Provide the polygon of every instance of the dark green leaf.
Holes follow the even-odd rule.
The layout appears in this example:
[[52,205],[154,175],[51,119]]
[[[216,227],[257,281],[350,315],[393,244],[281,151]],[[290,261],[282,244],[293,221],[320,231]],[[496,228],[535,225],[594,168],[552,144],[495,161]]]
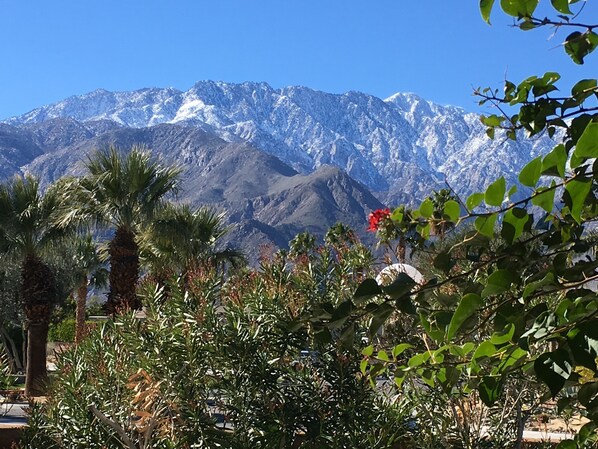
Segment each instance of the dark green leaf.
[[577,100],[576,104],[578,104],[593,94],[596,93],[598,85],[596,79],[583,79],[576,83],[573,87],[571,91],[573,96]]
[[387,319],[391,316],[394,311],[393,307],[387,303],[383,303],[385,304],[381,304],[373,314],[370,324],[369,331],[371,336],[375,335]]
[[583,64],[585,57],[595,50],[598,45],[598,35],[590,30],[583,33],[575,31],[566,38],[565,45],[565,50],[574,62],[578,64]]
[[508,290],[516,277],[511,271],[504,269],[500,269],[495,271],[488,277],[486,286],[482,292],[481,297],[485,298],[489,296],[499,294],[504,292]]
[[519,28],[524,31],[527,31],[532,30],[536,28],[536,25],[530,20],[524,20],[519,24]]
[[349,350],[354,349],[356,331],[355,330],[355,323],[350,323],[342,333],[340,337],[340,341],[344,349]]
[[411,277],[405,273],[400,272],[396,278],[391,284],[381,287],[383,292],[387,295],[393,299],[397,299],[403,296],[411,291],[415,285],[417,285],[415,281]]
[[596,431],[597,427],[595,413],[595,406],[594,408],[594,412],[590,409],[588,416],[595,421],[593,422],[589,422],[583,425],[581,429],[578,432],[576,439],[579,448],[585,448],[596,447],[596,443],[598,440],[598,434]]
[[566,439],[567,440],[562,440],[556,447],[556,449],[579,449],[577,444],[575,441]]
[[541,280],[529,283],[525,288],[522,296],[524,300],[525,299],[535,292],[542,288],[546,286],[553,285],[555,289],[558,288],[558,284],[555,283],[555,278],[553,272],[548,272]]
[[524,209],[518,208],[514,208],[507,211],[504,216],[501,230],[501,234],[509,243],[513,243],[526,229],[526,227],[532,218]]
[[450,342],[465,321],[478,309],[483,305],[482,299],[477,294],[470,293],[463,296],[452,318],[447,330],[446,336],[446,340]]
[[440,252],[434,259],[434,267],[439,269],[445,272],[445,273],[449,271],[455,264],[448,252]]
[[578,399],[581,404],[586,407],[594,407],[598,406],[598,382],[588,382],[580,387],[578,394]]
[[357,303],[361,303],[375,296],[383,293],[382,289],[374,279],[368,278],[363,281],[358,287],[354,294],[354,298]]
[[484,377],[478,386],[478,391],[482,400],[486,406],[492,406],[496,402],[499,397],[502,386],[502,382],[499,378],[491,377]]
[[562,389],[572,372],[572,364],[566,351],[561,348],[555,351],[541,354],[536,360],[534,364],[534,370],[539,379],[543,381],[548,387],[554,398]]

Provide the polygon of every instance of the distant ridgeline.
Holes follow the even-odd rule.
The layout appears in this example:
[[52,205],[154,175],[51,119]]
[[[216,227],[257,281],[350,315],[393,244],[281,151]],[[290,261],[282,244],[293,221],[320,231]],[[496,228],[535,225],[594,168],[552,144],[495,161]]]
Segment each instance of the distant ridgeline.
[[306,230],[322,236],[333,223],[341,221],[365,236],[367,213],[381,207],[414,202],[447,185],[463,196],[473,191],[482,191],[489,182],[504,174],[508,184],[517,183],[516,173],[524,164],[553,145],[547,137],[514,142],[503,139],[488,140],[478,114],[468,113],[457,107],[436,105],[412,94],[396,94],[385,100],[359,92],[334,95],[302,87],[275,89],[264,83],[232,84],[204,81],[185,92],[170,88],[120,92],[97,91],[43,107],[0,123],[0,178],[6,178],[17,172],[29,172],[37,175],[47,184],[66,174],[80,174],[88,152],[112,144],[127,148],[135,143],[146,144],[159,158],[185,166],[183,189],[178,199],[198,204],[210,204],[227,211],[231,222],[236,223],[228,238],[249,249],[265,244],[284,246],[296,233]]

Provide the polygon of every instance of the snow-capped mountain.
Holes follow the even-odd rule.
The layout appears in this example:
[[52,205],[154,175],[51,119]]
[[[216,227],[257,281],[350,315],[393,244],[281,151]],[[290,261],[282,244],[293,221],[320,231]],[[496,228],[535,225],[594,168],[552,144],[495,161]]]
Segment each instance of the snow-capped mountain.
[[277,157],[300,172],[307,174],[324,165],[337,166],[365,185],[388,203],[409,202],[422,198],[446,182],[461,194],[482,189],[498,176],[505,175],[510,183],[516,182],[515,174],[526,162],[551,146],[549,138],[512,142],[505,139],[489,140],[477,114],[467,112],[457,107],[436,105],[413,94],[396,94],[385,100],[362,93],[329,94],[304,87],[290,87],[274,89],[265,83],[232,84],[220,82],[201,81],[185,92],[170,88],[145,89],[131,92],[111,92],[99,90],[34,110],[24,115],[6,120],[7,124],[26,129],[51,119],[69,117],[83,123],[104,124],[112,122],[114,126],[141,128],[166,123],[199,128],[230,142],[246,141],[255,147]]

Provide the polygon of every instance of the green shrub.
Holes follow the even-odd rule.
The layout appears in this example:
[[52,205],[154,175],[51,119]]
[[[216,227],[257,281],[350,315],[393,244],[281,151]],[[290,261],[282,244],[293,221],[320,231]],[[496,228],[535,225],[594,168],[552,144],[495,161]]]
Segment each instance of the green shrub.
[[74,342],[75,336],[75,326],[76,324],[75,319],[68,318],[56,323],[51,323],[48,336],[48,341],[53,342]]
[[[196,270],[182,283],[173,282],[161,290],[151,285],[144,287],[145,320],[138,320],[127,314],[101,324],[79,346],[63,353],[58,361],[52,392],[42,409],[35,409],[31,418],[37,429],[33,437],[25,436],[23,446],[32,449],[41,446],[57,448],[119,449],[123,447],[154,448],[290,449],[297,446],[303,449],[394,449],[406,435],[405,418],[410,411],[392,406],[377,393],[360,373],[363,327],[339,324],[338,331],[330,334],[327,344],[321,345],[313,338],[314,330],[300,318],[311,307],[327,308],[346,301],[367,268],[367,252],[349,243],[339,242],[342,258],[333,247],[322,251],[305,250],[293,260],[281,255],[264,264],[259,272],[243,273],[226,281],[211,270]],[[353,345],[342,345],[339,335],[354,332]]]

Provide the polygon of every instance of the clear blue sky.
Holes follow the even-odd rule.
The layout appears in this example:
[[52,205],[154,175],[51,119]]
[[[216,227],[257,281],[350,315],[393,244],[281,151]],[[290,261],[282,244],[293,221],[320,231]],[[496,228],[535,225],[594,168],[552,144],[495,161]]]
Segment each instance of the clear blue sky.
[[[274,87],[300,85],[335,93],[356,89],[384,98],[396,92],[414,92],[437,103],[458,105],[473,111],[479,110],[471,93],[474,86],[500,86],[505,76],[515,81],[551,70],[561,71],[570,80],[598,75],[598,55],[589,59],[585,66],[575,66],[558,46],[565,36],[563,30],[549,40],[550,30],[542,30],[525,33],[508,26],[509,20],[495,10],[492,28],[481,21],[476,0],[174,0],[0,0],[0,119],[24,113],[36,107],[99,88],[111,90],[131,90],[146,87],[175,87],[185,91],[196,81],[207,79],[231,82],[266,81]],[[598,20],[598,5],[593,1],[583,14],[589,22]]]

